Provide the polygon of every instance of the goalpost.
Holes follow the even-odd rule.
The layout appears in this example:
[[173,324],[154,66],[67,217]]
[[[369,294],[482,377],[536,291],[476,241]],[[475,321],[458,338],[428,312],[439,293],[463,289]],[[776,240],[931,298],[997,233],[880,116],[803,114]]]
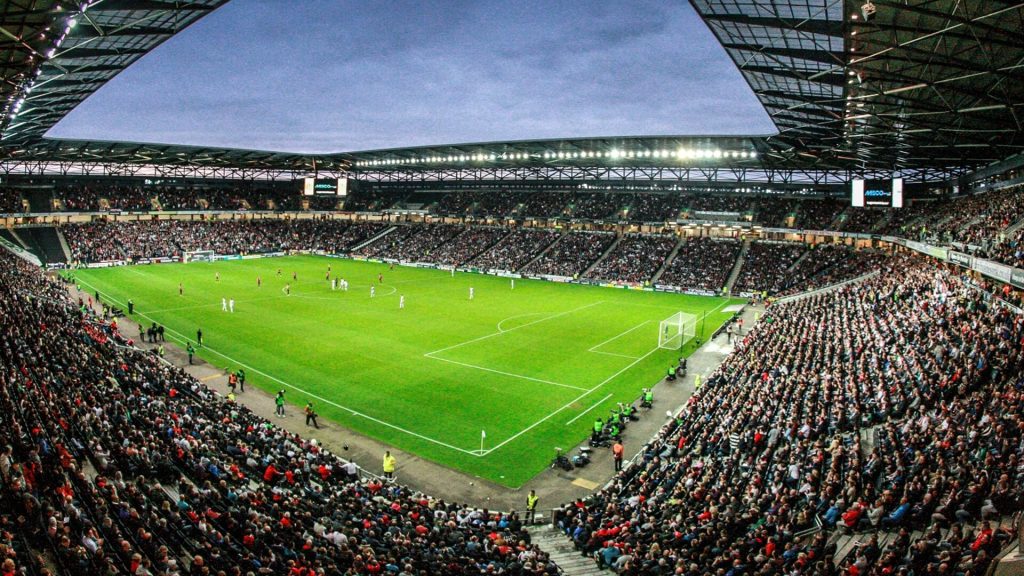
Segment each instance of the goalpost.
[[696,335],[696,316],[682,312],[677,313],[659,323],[659,348],[665,349],[678,350],[682,348],[682,346]]
[[184,254],[185,258],[185,262],[214,262],[216,254],[214,250],[197,250],[196,251],[186,252]]

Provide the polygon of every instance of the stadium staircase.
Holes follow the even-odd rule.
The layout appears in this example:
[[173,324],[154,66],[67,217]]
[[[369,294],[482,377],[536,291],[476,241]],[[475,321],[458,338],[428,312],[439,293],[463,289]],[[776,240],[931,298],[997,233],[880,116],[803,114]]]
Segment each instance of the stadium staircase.
[[[469,262],[473,261],[476,257],[490,250],[495,246],[502,242],[508,235],[509,231],[506,231],[506,234],[499,237],[496,241],[489,244],[483,249],[473,253],[470,257],[464,259],[456,264],[456,266],[462,266]],[[468,228],[466,232],[469,232]]]
[[539,260],[545,255],[565,237],[566,233],[567,232],[563,232],[557,239],[549,244],[546,248],[541,251],[534,257],[524,265],[519,268],[517,272],[528,269],[534,263]]
[[29,250],[47,264],[66,263],[68,260],[56,228],[51,226],[35,226],[18,229],[19,236],[25,241]]
[[2,237],[16,246],[20,247],[25,248],[24,244],[13,229],[7,228],[0,228],[0,237]]
[[64,254],[66,262],[72,262],[72,257],[69,245],[65,237],[61,231],[59,227],[55,228],[60,244],[62,250]]
[[741,250],[728,277],[725,287],[726,292],[731,293],[733,287],[738,278],[746,259],[746,256],[749,251],[751,243],[749,240],[744,240]]
[[558,565],[565,576],[595,576],[609,573],[598,568],[595,559],[583,556],[573,545],[571,541],[562,533],[549,524],[544,524],[527,527],[532,542],[550,555],[552,561]]
[[680,237],[674,248],[666,258],[661,266],[651,279],[650,282],[653,285],[657,283],[670,264],[676,257],[678,253],[686,241],[685,237]]
[[785,272],[787,275],[791,272],[797,269],[801,262],[808,258],[812,251],[812,249],[808,248],[801,254]]
[[603,252],[599,258],[598,258],[580,274],[580,277],[585,277],[600,263],[615,249],[622,240],[624,236],[618,236],[612,244]]
[[354,247],[349,250],[350,253],[353,253],[375,242],[379,239],[393,232],[399,228],[397,226],[393,226],[386,229],[380,233],[376,235]]
[[1007,237],[1015,233],[1023,227],[1024,227],[1024,218],[1022,218],[1011,224],[1002,232]]

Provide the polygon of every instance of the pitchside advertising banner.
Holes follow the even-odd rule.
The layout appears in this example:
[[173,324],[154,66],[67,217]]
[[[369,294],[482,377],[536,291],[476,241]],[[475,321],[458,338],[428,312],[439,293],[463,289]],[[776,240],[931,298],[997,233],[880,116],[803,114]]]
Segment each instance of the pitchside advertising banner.
[[1012,270],[1010,267],[987,260],[976,258],[974,260],[974,269],[988,276],[1004,282],[1010,282],[1012,278]]
[[953,262],[968,267],[972,267],[973,257],[967,254],[955,251],[949,251],[949,259]]
[[1024,270],[1018,269],[1013,269],[1011,273],[1011,283],[1017,287],[1024,288]]

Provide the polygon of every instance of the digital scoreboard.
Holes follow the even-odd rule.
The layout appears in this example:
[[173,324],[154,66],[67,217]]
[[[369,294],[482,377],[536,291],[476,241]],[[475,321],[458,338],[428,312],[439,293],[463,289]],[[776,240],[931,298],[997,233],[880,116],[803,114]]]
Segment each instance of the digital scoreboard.
[[856,179],[851,182],[851,201],[853,207],[889,207],[898,208],[903,207],[903,179],[898,177],[893,179]]
[[347,196],[348,180],[344,178],[330,178],[332,179],[307,177],[303,183],[303,195],[308,196]]

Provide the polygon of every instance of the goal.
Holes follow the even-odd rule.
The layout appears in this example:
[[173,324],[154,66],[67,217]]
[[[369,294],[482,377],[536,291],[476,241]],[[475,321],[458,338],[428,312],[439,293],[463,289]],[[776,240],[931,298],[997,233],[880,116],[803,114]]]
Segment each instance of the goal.
[[213,262],[215,259],[215,252],[212,250],[196,250],[198,251],[185,252],[185,262]]
[[659,323],[659,348],[665,349],[678,350],[682,348],[682,346],[696,335],[696,316],[682,312],[677,313]]

